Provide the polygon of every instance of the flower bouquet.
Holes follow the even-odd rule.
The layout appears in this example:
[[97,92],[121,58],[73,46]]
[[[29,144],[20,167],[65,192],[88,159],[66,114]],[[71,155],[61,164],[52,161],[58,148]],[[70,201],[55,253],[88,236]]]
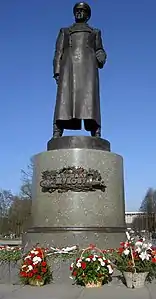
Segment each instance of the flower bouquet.
[[21,266],[20,273],[20,277],[23,284],[27,284],[35,286],[42,286],[45,284],[49,283],[52,278],[52,273],[51,273],[49,265],[47,263],[46,254],[46,250],[42,248],[36,247],[37,248],[33,248],[24,258]]
[[11,262],[16,262],[20,260],[21,259],[22,251],[21,247],[4,246],[3,246],[0,246],[0,261]]
[[127,287],[132,288],[138,288],[144,286],[145,281],[148,275],[150,277],[154,274],[153,270],[155,267],[154,257],[152,255],[152,248],[150,243],[146,242],[145,243],[145,238],[143,238],[136,240],[130,236],[130,235],[127,231],[126,233],[127,237],[127,241],[125,242],[120,243],[121,247],[114,251],[113,258],[114,256],[114,262],[116,266],[116,268],[122,272],[124,277],[126,281]]
[[91,245],[91,246],[83,250],[79,258],[77,258],[75,262],[71,264],[70,270],[72,271],[72,277],[70,278],[74,279],[77,284],[88,287],[100,287],[101,285],[110,281],[111,275],[113,272],[112,266],[110,261],[106,259],[102,251],[94,246],[95,245]]

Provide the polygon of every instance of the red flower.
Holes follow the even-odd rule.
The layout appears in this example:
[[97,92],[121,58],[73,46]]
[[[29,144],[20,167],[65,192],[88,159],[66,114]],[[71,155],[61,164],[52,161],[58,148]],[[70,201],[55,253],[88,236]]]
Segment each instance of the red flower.
[[124,250],[124,249],[120,247],[119,249],[118,247],[118,251],[120,255]]
[[28,259],[27,258],[26,262],[29,266],[30,265],[32,264],[32,260]]
[[44,274],[47,270],[46,268],[42,268],[41,270]]
[[47,264],[44,260],[41,264],[44,268]]
[[89,257],[90,259],[94,259],[92,258],[95,256],[91,255]]
[[111,253],[115,251],[115,249],[111,248],[109,250],[110,254]]
[[134,259],[139,260],[139,257],[137,252],[133,252]]
[[41,280],[42,277],[39,275],[37,275],[36,278],[37,280]]
[[26,277],[26,272],[22,272],[24,271],[20,272],[20,274],[22,277]]
[[36,246],[35,251],[41,252],[45,251],[39,247],[37,247]]
[[74,276],[78,275],[77,274],[77,272],[75,271],[71,274]]
[[86,264],[87,263],[83,262],[81,264],[82,269],[85,270],[86,268]]
[[33,271],[34,274],[38,273],[38,269],[35,268]]
[[33,277],[33,273],[31,272],[29,272],[28,275],[29,278]]
[[156,258],[154,258],[156,257],[152,258],[152,262],[155,263],[156,263]]

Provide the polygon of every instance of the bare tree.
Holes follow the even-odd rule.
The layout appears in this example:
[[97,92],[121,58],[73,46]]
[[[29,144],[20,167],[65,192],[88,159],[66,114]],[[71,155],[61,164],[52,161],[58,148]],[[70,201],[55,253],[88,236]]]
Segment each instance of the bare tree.
[[32,183],[33,163],[31,159],[30,162],[26,170],[21,170],[21,180],[22,182],[19,194],[18,196],[11,193],[11,191],[5,190],[0,190],[0,234],[4,235],[8,235],[11,233],[15,234],[18,236],[20,236],[22,232],[26,231],[29,226],[30,226],[31,220],[31,216],[32,194]]
[[23,199],[17,196],[15,196],[12,204],[9,210],[9,219],[10,229],[12,233],[16,234],[16,236],[20,237],[21,233],[25,232],[28,228],[30,226],[30,222],[31,218],[30,219],[31,213],[31,200],[27,198],[23,198]]
[[11,192],[12,191],[6,190],[2,190],[1,188],[0,193],[0,232],[2,235],[6,235],[9,234],[10,229],[9,224],[9,210],[11,206],[13,200],[13,196]]
[[22,184],[20,190],[20,196],[23,198],[30,199],[31,201],[32,197],[32,183],[33,167],[33,162],[31,159],[30,162],[28,166],[27,165],[27,170],[25,171],[26,170],[21,170],[21,174],[22,178],[21,177]]

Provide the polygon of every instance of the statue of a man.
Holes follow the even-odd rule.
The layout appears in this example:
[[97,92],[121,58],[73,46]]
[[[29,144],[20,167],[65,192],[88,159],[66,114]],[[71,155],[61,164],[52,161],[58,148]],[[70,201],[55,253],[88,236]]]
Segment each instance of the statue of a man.
[[106,53],[103,47],[100,30],[90,27],[87,23],[91,16],[91,9],[87,3],[81,2],[74,6],[73,11],[75,18],[75,23],[68,28],[61,28],[57,38],[53,66],[54,77],[58,85],[56,103],[54,115],[53,134],[53,138],[61,137],[64,129],[77,130],[81,130],[81,121],[84,120],[84,124],[85,130],[90,131],[92,136],[97,137],[101,136],[100,98],[99,93],[99,79],[98,68],[103,68],[106,60]]

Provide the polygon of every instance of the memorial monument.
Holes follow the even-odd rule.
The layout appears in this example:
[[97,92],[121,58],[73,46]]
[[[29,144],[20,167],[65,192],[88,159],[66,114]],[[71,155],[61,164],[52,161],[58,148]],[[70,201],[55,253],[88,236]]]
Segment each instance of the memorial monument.
[[[24,236],[24,242],[33,245],[38,242],[43,245],[48,244],[60,247],[65,247],[71,245],[78,245],[82,247],[88,246],[88,244],[93,243],[102,248],[116,247],[124,237],[125,225],[124,187],[123,168],[123,160],[121,156],[111,152],[109,141],[101,138],[100,92],[99,91],[99,69],[102,69],[106,61],[107,56],[103,46],[101,34],[101,30],[92,28],[88,23],[91,16],[91,9],[89,5],[83,2],[75,4],[73,11],[75,19],[75,23],[67,28],[62,28],[58,34],[53,62],[54,78],[57,84],[57,90],[56,103],[53,122],[53,137],[47,142],[47,151],[38,154],[34,156],[32,220],[32,226]],[[89,131],[91,136],[63,136],[64,129],[76,130],[81,129],[82,120],[86,130]]]

